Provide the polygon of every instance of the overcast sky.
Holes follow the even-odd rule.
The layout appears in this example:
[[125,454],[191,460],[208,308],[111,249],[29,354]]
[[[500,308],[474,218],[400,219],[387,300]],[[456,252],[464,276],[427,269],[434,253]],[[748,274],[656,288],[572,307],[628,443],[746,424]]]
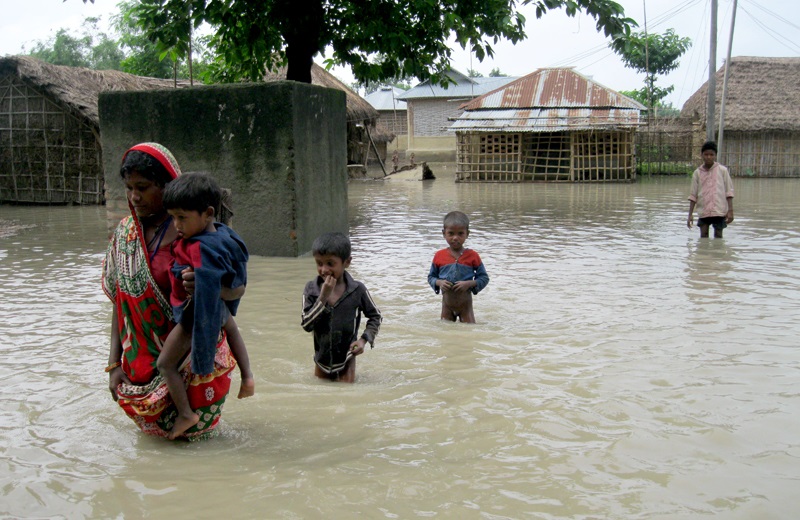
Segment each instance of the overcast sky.
[[[541,67],[558,66],[573,66],[579,72],[615,90],[630,90],[642,87],[643,76],[625,68],[619,58],[607,48],[608,39],[596,31],[594,20],[587,16],[569,18],[560,11],[553,11],[537,21],[532,8],[524,7],[528,39],[516,46],[503,42],[495,45],[495,58],[479,62],[455,44],[452,67],[465,73],[471,68],[487,76],[495,68],[508,75],[523,76]],[[694,44],[681,59],[679,69],[658,81],[661,86],[674,85],[676,90],[666,99],[678,108],[708,77],[710,38],[710,0],[617,0],[625,9],[627,15],[639,22],[640,30],[644,29],[646,8],[647,31],[662,33],[671,27],[681,36],[690,38]],[[116,11],[117,0],[95,0],[95,4],[74,0],[0,0],[0,55],[19,54],[25,48],[30,49],[36,40],[46,40],[62,27],[78,30],[86,16],[100,16],[105,24]],[[738,0],[731,56],[800,56],[800,0]],[[733,0],[719,0],[716,68],[721,66],[727,53]],[[354,80],[347,69],[335,69],[333,73],[348,84]]]

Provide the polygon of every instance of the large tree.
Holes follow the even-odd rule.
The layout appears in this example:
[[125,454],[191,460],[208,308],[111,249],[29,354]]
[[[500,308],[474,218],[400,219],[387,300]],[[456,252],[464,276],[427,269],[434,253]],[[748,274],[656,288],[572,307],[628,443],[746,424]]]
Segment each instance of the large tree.
[[691,45],[691,40],[687,37],[683,38],[676,34],[673,29],[667,29],[663,35],[655,33],[647,34],[640,32],[617,36],[609,45],[622,59],[626,67],[631,68],[645,75],[644,88],[639,91],[639,98],[646,100],[644,104],[650,108],[657,107],[663,98],[674,90],[674,86],[664,87],[655,86],[656,76],[665,74],[679,67],[679,59]]
[[635,22],[624,15],[623,7],[612,0],[141,0],[137,7],[137,16],[148,35],[164,49],[179,48],[187,42],[193,29],[208,24],[213,32],[211,46],[225,66],[228,79],[260,79],[266,69],[287,64],[287,79],[309,82],[313,57],[327,49],[332,50],[328,64],[350,66],[355,77],[362,82],[380,81],[391,77],[413,77],[445,82],[451,54],[447,41],[452,35],[463,48],[469,48],[480,61],[494,53],[492,46],[503,38],[515,43],[525,38],[525,18],[518,10],[518,6],[533,4],[537,19],[553,9],[564,8],[571,17],[582,11],[596,19],[597,29],[612,37],[629,34]]

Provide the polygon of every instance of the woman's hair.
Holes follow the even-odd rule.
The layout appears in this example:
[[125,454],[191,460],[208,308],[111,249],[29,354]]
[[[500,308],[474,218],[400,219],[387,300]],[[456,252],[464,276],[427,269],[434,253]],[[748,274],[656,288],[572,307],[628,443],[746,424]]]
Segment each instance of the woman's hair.
[[704,143],[701,148],[701,153],[705,152],[707,150],[713,150],[716,154],[718,150],[717,148],[717,144],[713,141],[709,140]]
[[312,245],[312,255],[333,255],[345,261],[351,257],[351,244],[349,238],[344,234],[340,232],[329,232],[321,235],[315,239]]
[[469,229],[469,220],[468,216],[464,213],[459,211],[452,211],[445,216],[443,222],[443,227],[456,226],[464,227],[465,229]]
[[123,179],[130,174],[137,172],[149,180],[154,182],[159,186],[164,187],[173,180],[173,177],[168,171],[161,162],[145,152],[137,150],[130,150],[124,157],[120,170],[120,175]]
[[163,205],[166,210],[177,209],[202,213],[209,207],[213,207],[215,216],[220,214],[221,189],[215,180],[209,175],[202,173],[186,173],[166,185],[163,194]]

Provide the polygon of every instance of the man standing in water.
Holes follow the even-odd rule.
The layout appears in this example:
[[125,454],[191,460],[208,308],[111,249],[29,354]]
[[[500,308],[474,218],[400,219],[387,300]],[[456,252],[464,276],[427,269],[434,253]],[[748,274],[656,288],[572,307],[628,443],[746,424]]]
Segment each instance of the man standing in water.
[[714,141],[708,141],[702,145],[701,150],[703,165],[696,169],[693,174],[689,199],[690,203],[687,222],[687,227],[691,230],[693,223],[693,212],[697,203],[700,217],[697,222],[701,238],[709,238],[709,226],[714,226],[714,238],[722,238],[724,228],[734,220],[733,211],[733,204],[734,190],[730,175],[726,167],[716,162],[717,146]]

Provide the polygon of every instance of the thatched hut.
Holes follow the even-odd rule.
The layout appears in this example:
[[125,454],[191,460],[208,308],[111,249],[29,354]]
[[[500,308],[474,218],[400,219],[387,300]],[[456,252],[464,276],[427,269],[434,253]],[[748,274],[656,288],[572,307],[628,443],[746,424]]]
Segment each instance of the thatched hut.
[[635,179],[634,132],[641,123],[641,111],[646,110],[643,105],[568,68],[543,68],[461,105],[463,112],[449,128],[457,134],[457,181],[470,182],[570,181],[575,182],[630,181]]
[[117,71],[103,71],[52,65],[28,56],[0,57],[0,202],[59,204],[69,203],[86,204],[103,204],[104,179],[102,165],[102,152],[99,133],[98,96],[101,91],[114,90],[145,90],[175,88],[172,81],[135,76]]
[[[311,70],[312,84],[323,87],[337,89],[346,93],[347,132],[348,138],[348,164],[353,164],[365,166],[371,148],[377,145],[376,139],[387,139],[388,132],[376,132],[376,125],[379,114],[368,102],[318,64],[314,63]],[[267,72],[264,77],[264,81],[280,81],[286,79],[286,67],[280,67],[275,70]]]
[[[797,85],[800,75],[800,58],[750,57],[735,57],[731,59],[725,106],[723,140],[719,156],[720,162],[727,165],[733,176],[781,177],[800,177],[800,89]],[[700,145],[706,134],[705,129],[708,87],[706,83],[687,100],[682,109],[681,116],[693,119],[698,130],[694,149],[699,153]],[[716,102],[714,127],[716,134],[719,127],[720,105],[722,99],[724,66],[716,72]]]

